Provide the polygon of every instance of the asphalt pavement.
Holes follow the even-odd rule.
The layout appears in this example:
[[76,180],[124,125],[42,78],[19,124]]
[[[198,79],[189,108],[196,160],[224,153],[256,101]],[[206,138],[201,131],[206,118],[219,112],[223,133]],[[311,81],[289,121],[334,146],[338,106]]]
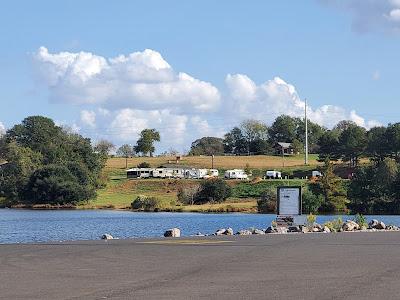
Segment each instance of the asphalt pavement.
[[207,237],[168,239],[89,241],[31,244],[0,245],[0,299],[230,299],[400,299],[400,232],[376,232],[372,233],[296,234],[255,236]]

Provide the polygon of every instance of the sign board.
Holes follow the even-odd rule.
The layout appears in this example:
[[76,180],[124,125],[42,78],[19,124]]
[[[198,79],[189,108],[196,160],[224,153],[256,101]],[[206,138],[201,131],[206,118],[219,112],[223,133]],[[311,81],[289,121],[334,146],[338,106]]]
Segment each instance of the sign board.
[[277,194],[278,196],[277,207],[277,211],[278,215],[291,216],[297,216],[302,214],[302,206],[301,191],[301,187],[297,186],[283,186],[278,188]]

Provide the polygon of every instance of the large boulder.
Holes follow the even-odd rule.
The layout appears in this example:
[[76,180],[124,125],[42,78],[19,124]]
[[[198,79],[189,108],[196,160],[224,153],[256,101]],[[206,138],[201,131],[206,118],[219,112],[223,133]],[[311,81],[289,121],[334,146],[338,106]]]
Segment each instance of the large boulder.
[[323,230],[322,232],[327,233],[331,233],[331,231],[329,227],[325,226],[324,225]]
[[233,233],[234,233],[232,228],[226,228],[228,229],[223,228],[222,229],[218,229],[215,233],[215,235],[219,236],[224,235],[233,235]]
[[280,226],[276,228],[276,232],[280,234],[286,234],[288,232],[288,228],[286,227],[282,227]]
[[169,229],[165,231],[164,236],[165,237],[179,237],[181,236],[181,232],[179,228],[171,228],[173,229]]
[[369,227],[373,229],[377,229],[380,230],[386,229],[386,226],[384,222],[376,220],[377,219],[373,219],[369,224]]
[[288,232],[294,232],[299,233],[297,232],[302,232],[301,228],[299,227],[301,226],[289,226],[288,228]]
[[399,231],[400,230],[399,227],[398,227],[394,225],[387,225],[386,228],[386,230],[395,231]]
[[266,235],[268,233],[276,233],[277,232],[276,227],[269,226],[265,231]]
[[252,235],[252,232],[249,230],[241,230],[237,232],[236,235]]
[[114,239],[112,235],[107,233],[105,235],[104,233],[101,237],[101,239],[106,240],[110,240]]
[[252,234],[259,235],[264,235],[265,233],[263,230],[259,229],[254,229],[252,232]]
[[355,222],[351,220],[347,220],[343,225],[342,227],[343,231],[352,231],[359,230],[360,228],[360,226]]

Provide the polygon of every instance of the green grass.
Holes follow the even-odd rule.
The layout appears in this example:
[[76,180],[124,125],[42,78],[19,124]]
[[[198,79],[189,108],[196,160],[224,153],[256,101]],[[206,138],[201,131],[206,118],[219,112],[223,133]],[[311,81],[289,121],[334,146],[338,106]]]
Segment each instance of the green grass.
[[269,180],[261,181],[256,183],[246,182],[242,182],[232,187],[232,197],[243,198],[259,198],[263,192],[269,189],[275,189],[279,186],[305,186],[307,182],[306,180],[294,179],[287,180]]

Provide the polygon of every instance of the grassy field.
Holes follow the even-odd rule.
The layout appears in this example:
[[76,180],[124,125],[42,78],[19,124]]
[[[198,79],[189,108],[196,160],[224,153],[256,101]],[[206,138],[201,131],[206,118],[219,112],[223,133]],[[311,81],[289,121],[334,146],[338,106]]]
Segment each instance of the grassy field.
[[[297,167],[304,166],[304,159],[303,155],[286,157],[260,155],[256,156],[214,156],[214,167],[218,169],[245,168],[247,164],[251,169],[283,168],[288,167]],[[148,162],[153,167],[157,167],[163,164],[170,163],[176,163],[175,157],[167,157],[138,157],[128,158],[128,167],[135,167],[142,162]],[[184,156],[180,161],[180,165],[203,168],[211,168],[212,161],[210,156]],[[110,158],[107,162],[106,169],[110,170],[119,169],[125,169],[126,162],[125,158]],[[317,155],[309,155],[309,164],[315,166],[319,164],[317,161]]]

